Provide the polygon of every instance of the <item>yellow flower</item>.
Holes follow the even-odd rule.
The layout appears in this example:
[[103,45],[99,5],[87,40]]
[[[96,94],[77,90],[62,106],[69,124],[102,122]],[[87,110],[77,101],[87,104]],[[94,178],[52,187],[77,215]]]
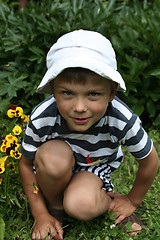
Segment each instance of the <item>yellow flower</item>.
[[7,114],[9,118],[13,118],[15,116],[15,112],[17,111],[10,109],[7,111]]
[[23,113],[23,109],[22,108],[17,106],[18,105],[11,105],[8,109],[7,113],[8,117],[12,118],[15,117],[20,117]]
[[34,189],[33,192],[34,194],[38,194],[38,189]]
[[25,124],[25,122],[29,122],[30,115],[26,116],[28,115],[23,114],[21,117],[21,118]]
[[1,157],[0,160],[0,174],[2,174],[5,170],[5,161],[7,160],[8,156],[4,156],[6,157]]
[[13,134],[8,134],[7,136],[6,134],[5,141],[4,139],[0,149],[2,153],[3,152],[6,152],[7,155],[10,155],[11,150],[16,151],[18,150],[16,149],[18,149],[20,145],[18,143],[18,138],[12,135]]
[[3,164],[4,164],[8,157],[9,156],[3,156],[5,157],[1,157],[0,160],[0,167],[2,163]]
[[12,150],[10,151],[10,155],[12,158],[19,159],[20,159],[22,154],[17,150],[16,151]]
[[33,191],[34,194],[38,194],[39,190],[39,189],[35,184]]
[[12,142],[13,142],[14,136],[11,134],[7,134],[5,138],[7,140],[5,141]]
[[12,135],[13,134],[8,134],[8,136],[7,134],[5,138],[6,140],[6,149],[7,155],[9,155],[9,151],[12,150],[14,150],[18,148],[19,146],[18,142],[18,138]]
[[14,170],[17,168],[14,166],[12,166],[11,169]]
[[18,117],[22,116],[23,112],[23,109],[20,107],[16,107],[15,116],[16,117]]
[[3,141],[3,142],[1,146],[1,152],[6,152],[7,143],[6,139],[4,140]]
[[8,134],[8,136],[7,134],[5,138],[7,142],[6,146],[8,144],[14,143],[17,143],[18,142],[18,138],[12,135],[13,134]]
[[4,166],[0,166],[0,174],[1,174],[5,171],[5,167]]
[[34,188],[33,191],[34,194],[38,194],[39,190],[38,186],[34,183],[30,184],[27,184],[33,187]]
[[0,186],[2,184],[3,178],[4,177],[0,177]]
[[11,162],[9,162],[5,165],[8,167],[13,163]]
[[20,126],[16,125],[13,129],[14,130],[12,130],[15,135],[20,135],[22,131],[22,128]]
[[22,113],[21,118],[23,121],[26,117],[26,115],[24,114],[23,115]]
[[16,169],[15,164],[14,166],[12,162],[9,162],[5,165],[8,167],[12,170],[15,170]]

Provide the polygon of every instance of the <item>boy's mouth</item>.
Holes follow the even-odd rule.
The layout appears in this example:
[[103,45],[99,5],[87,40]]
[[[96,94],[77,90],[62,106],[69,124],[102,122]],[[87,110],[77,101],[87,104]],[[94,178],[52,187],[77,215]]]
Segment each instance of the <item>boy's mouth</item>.
[[89,118],[73,118],[73,121],[78,124],[84,124],[88,122]]

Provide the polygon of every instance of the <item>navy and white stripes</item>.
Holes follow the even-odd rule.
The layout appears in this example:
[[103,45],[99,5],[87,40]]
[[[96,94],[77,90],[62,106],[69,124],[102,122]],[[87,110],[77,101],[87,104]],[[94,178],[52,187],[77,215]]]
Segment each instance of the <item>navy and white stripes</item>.
[[33,110],[21,147],[22,155],[30,159],[34,159],[35,154],[39,146],[43,143],[51,139],[60,139],[67,142],[72,148],[77,161],[78,165],[83,166],[89,166],[101,163],[107,163],[113,170],[119,167],[123,154],[121,148],[122,144],[136,159],[143,159],[149,154],[152,148],[152,141],[142,127],[140,119],[117,97],[110,103],[104,116],[88,130],[82,133],[80,132],[72,132],[68,129],[65,121],[59,113],[57,108],[56,101],[53,96],[50,96]]

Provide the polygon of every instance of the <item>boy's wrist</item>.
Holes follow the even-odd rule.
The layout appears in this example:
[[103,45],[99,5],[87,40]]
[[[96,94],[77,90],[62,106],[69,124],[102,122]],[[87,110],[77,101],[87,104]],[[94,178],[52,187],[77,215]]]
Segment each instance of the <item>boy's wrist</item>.
[[41,216],[44,215],[49,214],[48,210],[46,209],[48,208],[41,210],[40,211],[36,211],[32,212],[32,214],[35,220]]
[[138,200],[137,197],[135,200],[134,196],[133,198],[129,192],[127,195],[128,198],[132,204],[133,205],[137,208],[140,204],[141,204],[142,200]]

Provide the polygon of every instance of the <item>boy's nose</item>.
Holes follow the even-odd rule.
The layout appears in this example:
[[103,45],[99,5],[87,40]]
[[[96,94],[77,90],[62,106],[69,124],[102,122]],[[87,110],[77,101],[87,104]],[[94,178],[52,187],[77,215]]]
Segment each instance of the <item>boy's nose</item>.
[[87,105],[85,100],[83,99],[76,99],[74,106],[74,111],[81,113],[79,112],[83,112],[87,111]]

